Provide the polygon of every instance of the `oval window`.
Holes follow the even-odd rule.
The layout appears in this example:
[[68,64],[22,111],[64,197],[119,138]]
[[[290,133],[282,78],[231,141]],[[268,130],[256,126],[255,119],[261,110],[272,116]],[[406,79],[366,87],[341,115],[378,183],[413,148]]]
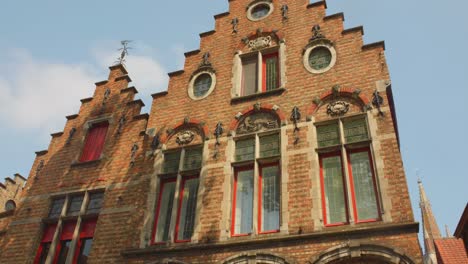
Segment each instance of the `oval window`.
[[194,83],[193,92],[194,96],[196,97],[200,97],[205,96],[210,89],[212,84],[212,79],[210,75],[205,73],[197,77]]
[[252,9],[251,14],[252,18],[255,19],[260,19],[268,15],[270,11],[270,6],[266,4],[259,4]]
[[312,69],[317,70],[321,70],[326,68],[330,66],[332,59],[332,54],[328,48],[324,47],[318,47],[313,49],[310,53],[309,58],[309,65]]

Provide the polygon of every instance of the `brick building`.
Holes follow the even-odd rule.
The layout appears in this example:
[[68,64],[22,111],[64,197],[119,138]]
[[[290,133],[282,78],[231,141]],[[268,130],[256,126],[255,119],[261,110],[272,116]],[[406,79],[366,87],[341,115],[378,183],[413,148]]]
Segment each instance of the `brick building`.
[[47,150],[38,152],[27,183],[25,193],[2,237],[0,256],[2,263],[224,263],[422,263],[422,257],[401,158],[396,117],[383,43],[363,44],[363,27],[343,29],[343,13],[327,15],[325,1],[310,4],[307,0],[229,0],[229,12],[215,15],[215,29],[201,34],[200,50],[187,51],[184,69],[170,74],[168,91],[154,94],[150,114],[140,114],[143,101],[134,99],[137,89],[129,85],[131,78],[122,64],[112,66],[107,80],[98,82],[93,96],[83,100],[79,113],[68,116],[63,132],[55,133]]

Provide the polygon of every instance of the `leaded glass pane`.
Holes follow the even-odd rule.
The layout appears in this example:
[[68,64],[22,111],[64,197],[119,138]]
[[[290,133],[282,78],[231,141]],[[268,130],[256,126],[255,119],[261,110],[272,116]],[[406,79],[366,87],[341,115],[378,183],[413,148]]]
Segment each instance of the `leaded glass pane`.
[[194,178],[185,181],[182,188],[181,199],[182,200],[181,204],[179,221],[178,226],[178,231],[177,240],[190,240],[192,236],[194,228],[197,198],[197,194],[199,182],[198,178]]
[[325,147],[337,145],[340,143],[339,129],[338,124],[332,124],[328,125],[318,126],[317,129],[318,147]]
[[261,172],[262,174],[262,203],[261,207],[262,211],[261,218],[261,232],[279,230],[279,214],[280,210],[279,187],[279,170],[278,166],[272,166],[270,167],[264,167]]
[[183,168],[184,170],[188,170],[197,169],[201,168],[202,156],[202,149],[200,148],[196,148],[194,149],[187,149],[185,150]]
[[71,198],[71,199],[67,213],[67,215],[78,215],[81,209],[81,206],[83,202],[83,198],[85,198],[81,195],[82,196],[75,196]]
[[54,200],[52,203],[52,205],[49,213],[49,217],[52,218],[56,218],[60,216],[63,206],[65,202],[65,198],[59,198],[61,199]]
[[160,242],[167,241],[168,239],[172,210],[173,206],[174,198],[176,184],[175,180],[170,182],[163,183],[161,192],[162,192],[160,197],[157,224],[155,238],[155,242]]
[[325,47],[317,47],[312,50],[309,56],[309,66],[315,70],[321,70],[328,67],[331,63],[332,55],[329,49]]
[[104,194],[102,193],[93,193],[89,195],[89,201],[88,206],[86,211],[88,214],[91,213],[99,213],[101,209],[103,201],[103,198]]
[[345,135],[346,143],[350,143],[357,142],[369,139],[367,127],[365,119],[355,119],[357,120],[353,120],[344,122],[344,131]]
[[334,156],[332,157],[328,157],[322,158],[322,169],[325,192],[326,215],[327,219],[327,224],[343,223],[347,222],[346,205],[345,200],[344,183],[343,179],[342,170],[341,158],[338,156]]
[[206,73],[201,75],[195,80],[193,90],[194,88],[194,95],[197,97],[201,97],[205,95],[208,91],[210,88],[212,83],[212,79],[210,75]]
[[279,151],[280,146],[279,141],[279,136],[278,134],[274,134],[272,135],[264,136],[260,137],[260,157],[267,157],[276,156],[280,154],[280,149]]
[[260,4],[252,9],[251,14],[252,18],[257,19],[259,19],[264,17],[269,14],[270,8],[268,5],[264,4]]
[[257,74],[258,76],[257,71],[258,59],[256,56],[247,59],[243,59],[242,64],[243,69],[242,90],[242,96],[246,96],[248,95],[255,94],[257,91]]
[[180,151],[176,152],[169,152],[164,154],[164,162],[163,169],[164,173],[173,173],[178,171],[179,167],[180,155]]
[[93,240],[93,238],[83,238],[85,239],[81,239],[81,246],[78,258],[78,264],[87,264],[91,249]]
[[351,165],[352,175],[353,179],[358,220],[363,220],[378,219],[379,217],[373,178],[372,168],[370,163],[369,154],[366,150],[363,152],[351,153],[349,156]]
[[276,55],[272,55],[274,56],[270,56],[265,59],[265,67],[266,67],[265,71],[265,75],[266,91],[269,91],[278,88],[279,79],[278,68],[278,56]]
[[246,170],[242,171],[238,171],[236,179],[236,200],[234,230],[234,234],[248,234],[252,232],[253,218],[253,180],[254,174],[253,170]]
[[55,263],[60,264],[65,264],[68,253],[70,249],[71,241],[72,240],[64,240],[66,241],[61,241],[61,245],[60,250],[58,254],[57,262]]
[[255,151],[255,139],[253,138],[251,139],[240,140],[236,142],[236,150],[235,157],[236,161],[241,161],[252,160],[254,159]]

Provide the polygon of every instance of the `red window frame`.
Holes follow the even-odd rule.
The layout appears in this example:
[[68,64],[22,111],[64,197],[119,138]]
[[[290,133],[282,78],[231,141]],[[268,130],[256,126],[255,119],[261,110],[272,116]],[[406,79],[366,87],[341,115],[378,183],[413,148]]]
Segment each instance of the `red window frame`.
[[198,175],[193,175],[195,176],[184,177],[182,180],[182,182],[179,191],[179,197],[177,213],[176,222],[175,235],[175,239],[173,240],[177,243],[191,242],[191,239],[185,240],[178,240],[179,228],[182,205],[182,202],[185,188],[185,184],[187,180],[189,180],[199,178]]
[[[34,264],[39,264],[40,262],[41,255],[45,245],[48,244],[50,245],[52,242],[57,226],[57,224],[50,224],[52,225],[48,225],[44,230],[43,238],[42,239],[37,252],[34,260]],[[49,245],[49,249],[50,251],[50,247]]]
[[[320,172],[320,183],[321,187],[322,205],[322,212],[324,221],[324,225],[327,227],[338,226],[349,224],[349,218],[348,199],[348,195],[347,186],[346,184],[344,166],[341,152],[331,152],[333,153],[321,154],[319,158]],[[341,163],[342,175],[343,187],[344,193],[344,197],[346,216],[347,222],[329,223],[328,224],[326,203],[325,194],[324,173],[323,170],[323,158],[334,157],[336,156],[339,157]]]
[[89,238],[93,238],[97,221],[97,219],[91,219],[81,223],[81,229],[78,242],[75,251],[73,261],[73,263],[77,263],[78,261],[79,254],[81,250],[82,244],[82,240],[85,239]]
[[[281,172],[279,162],[272,162],[274,163],[263,164],[259,166],[259,181],[258,186],[259,184],[258,203],[258,233],[261,234],[279,233],[280,229],[262,231],[262,207],[263,187],[262,181],[263,175],[262,176],[263,168],[270,167],[276,167],[278,168],[278,172],[279,182],[281,182]],[[279,212],[279,218],[281,215],[281,208]],[[280,202],[281,204],[281,199]],[[280,218],[279,221],[280,223]]]
[[277,59],[276,70],[277,78],[276,87],[272,89],[274,89],[279,88],[280,80],[280,74],[279,69],[280,71],[279,63],[279,59],[278,52],[273,52],[275,53],[266,54],[262,54],[262,92],[266,92],[267,86],[266,66],[266,63],[267,59],[276,57]]
[[73,239],[73,234],[75,230],[76,226],[76,222],[74,221],[70,221],[72,222],[64,222],[62,227],[60,239],[57,244],[54,258],[53,263],[57,263],[62,247],[62,242],[65,241],[72,241]]
[[155,220],[154,222],[152,239],[151,243],[154,244],[165,244],[166,242],[167,241],[163,241],[157,242],[155,241],[156,237],[157,226],[159,219],[159,213],[161,205],[162,194],[164,189],[164,187],[167,183],[176,182],[177,180],[177,178],[167,178],[169,179],[165,179],[161,180],[161,185],[158,196],[157,208],[155,215]]
[[246,171],[251,170],[255,173],[255,170],[253,165],[249,165],[247,166],[239,167],[235,168],[234,188],[233,191],[233,205],[232,210],[231,229],[231,237],[237,237],[248,236],[252,234],[250,233],[240,234],[236,234],[235,231],[236,207],[237,189],[237,185],[238,173],[242,171]]
[[79,161],[84,162],[91,161],[99,159],[102,153],[109,125],[109,122],[100,122],[102,123],[93,124],[89,129],[86,136],[85,142],[81,156]]
[[[354,217],[355,223],[361,223],[376,222],[381,220],[381,210],[379,201],[378,196],[376,180],[373,162],[372,156],[369,147],[364,147],[366,148],[361,148],[347,151],[348,172],[350,180],[352,200],[352,204],[354,212]],[[350,159],[350,155],[353,153],[358,153],[361,152],[367,152],[369,160],[370,168],[372,174],[372,178],[377,209],[378,218],[360,220],[358,219],[357,206],[355,194],[354,180],[352,170],[352,165]]]

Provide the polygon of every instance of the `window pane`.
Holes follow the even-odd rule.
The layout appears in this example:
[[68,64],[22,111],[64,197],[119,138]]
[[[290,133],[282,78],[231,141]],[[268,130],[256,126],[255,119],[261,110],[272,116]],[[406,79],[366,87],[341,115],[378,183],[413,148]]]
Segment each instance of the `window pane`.
[[65,200],[65,198],[61,198],[61,199],[54,200],[52,203],[51,209],[49,213],[49,217],[51,218],[55,218],[60,216]]
[[251,12],[252,17],[255,19],[259,19],[264,17],[268,14],[270,10],[270,6],[265,4],[261,4],[257,6],[253,8],[253,9]]
[[177,240],[190,240],[192,236],[194,227],[196,209],[197,195],[199,181],[198,178],[194,178],[185,181],[182,187],[181,196],[181,201],[180,216],[179,218]]
[[243,96],[254,94],[257,92],[257,74],[258,76],[257,69],[257,61],[258,61],[257,57],[253,57],[251,58],[245,59],[242,61],[243,73],[242,93],[240,94]]
[[49,251],[50,250],[51,242],[46,242],[48,243],[41,243],[41,250],[40,255],[38,259],[38,264],[44,264],[46,263],[46,259]]
[[271,135],[260,137],[260,157],[267,157],[276,156],[280,154],[279,145],[279,136],[278,134],[275,134]]
[[81,207],[83,200],[83,196],[74,196],[73,198],[72,196],[70,203],[67,214],[68,216],[73,215],[78,215],[81,209]]
[[236,158],[235,156],[236,161],[254,160],[255,150],[255,139],[247,139],[245,140],[240,140],[236,142]]
[[80,264],[84,264],[88,263],[88,258],[90,253],[93,240],[93,238],[84,238],[86,239],[81,239],[81,247],[79,252],[78,261],[77,263]]
[[167,241],[168,239],[170,225],[171,219],[171,215],[173,206],[176,183],[177,182],[174,181],[170,182],[163,182],[162,187],[159,204],[159,208],[158,215],[156,231],[155,240],[157,242]]
[[280,210],[279,187],[279,170],[278,166],[271,166],[262,168],[262,180],[261,184],[262,192],[262,198],[261,227],[261,231],[268,231],[279,230],[279,214]]
[[339,129],[338,124],[329,124],[331,125],[318,126],[317,128],[318,146],[321,147],[325,147],[330,146],[337,145],[340,143],[339,134]]
[[317,47],[319,48],[314,48],[311,52],[309,58],[309,63],[310,67],[316,70],[320,70],[325,68],[329,66],[331,62],[332,56],[332,55],[329,49],[324,47]]
[[180,155],[180,151],[176,152],[172,152],[164,153],[164,162],[163,169],[164,173],[173,173],[178,171],[179,167]]
[[253,216],[253,178],[254,174],[253,170],[246,170],[242,171],[238,171],[236,179],[236,188],[235,192],[236,196],[235,205],[234,234],[248,234],[252,232]]
[[202,149],[200,148],[196,148],[198,149],[186,149],[184,157],[184,161],[183,168],[185,170],[197,169],[201,168],[202,156]]
[[210,88],[212,83],[212,79],[210,75],[208,74],[203,74],[198,77],[197,78],[194,83],[194,95],[197,97],[201,97],[205,95],[208,91]]
[[326,216],[327,220],[327,224],[340,223],[347,222],[346,207],[345,201],[344,182],[343,180],[341,158],[338,155],[333,157],[322,158],[322,169],[325,192]]
[[60,250],[58,255],[57,264],[65,264],[68,253],[70,248],[71,240],[67,240],[65,241],[61,241],[61,245]]
[[357,210],[358,220],[362,220],[377,219],[379,218],[376,198],[376,194],[374,186],[372,169],[370,162],[369,155],[367,151],[362,152],[354,153],[349,154],[350,160],[353,180],[354,184],[355,198]]
[[278,88],[279,84],[278,60],[278,58],[277,54],[272,55],[269,55],[264,57],[265,77],[264,75],[265,81],[265,90],[268,91]]
[[344,130],[346,142],[349,143],[361,141],[369,139],[368,134],[367,127],[365,119],[358,119],[356,120],[355,120],[344,122]]
[[89,195],[89,201],[86,213],[99,213],[101,209],[103,201],[103,193],[93,193]]

